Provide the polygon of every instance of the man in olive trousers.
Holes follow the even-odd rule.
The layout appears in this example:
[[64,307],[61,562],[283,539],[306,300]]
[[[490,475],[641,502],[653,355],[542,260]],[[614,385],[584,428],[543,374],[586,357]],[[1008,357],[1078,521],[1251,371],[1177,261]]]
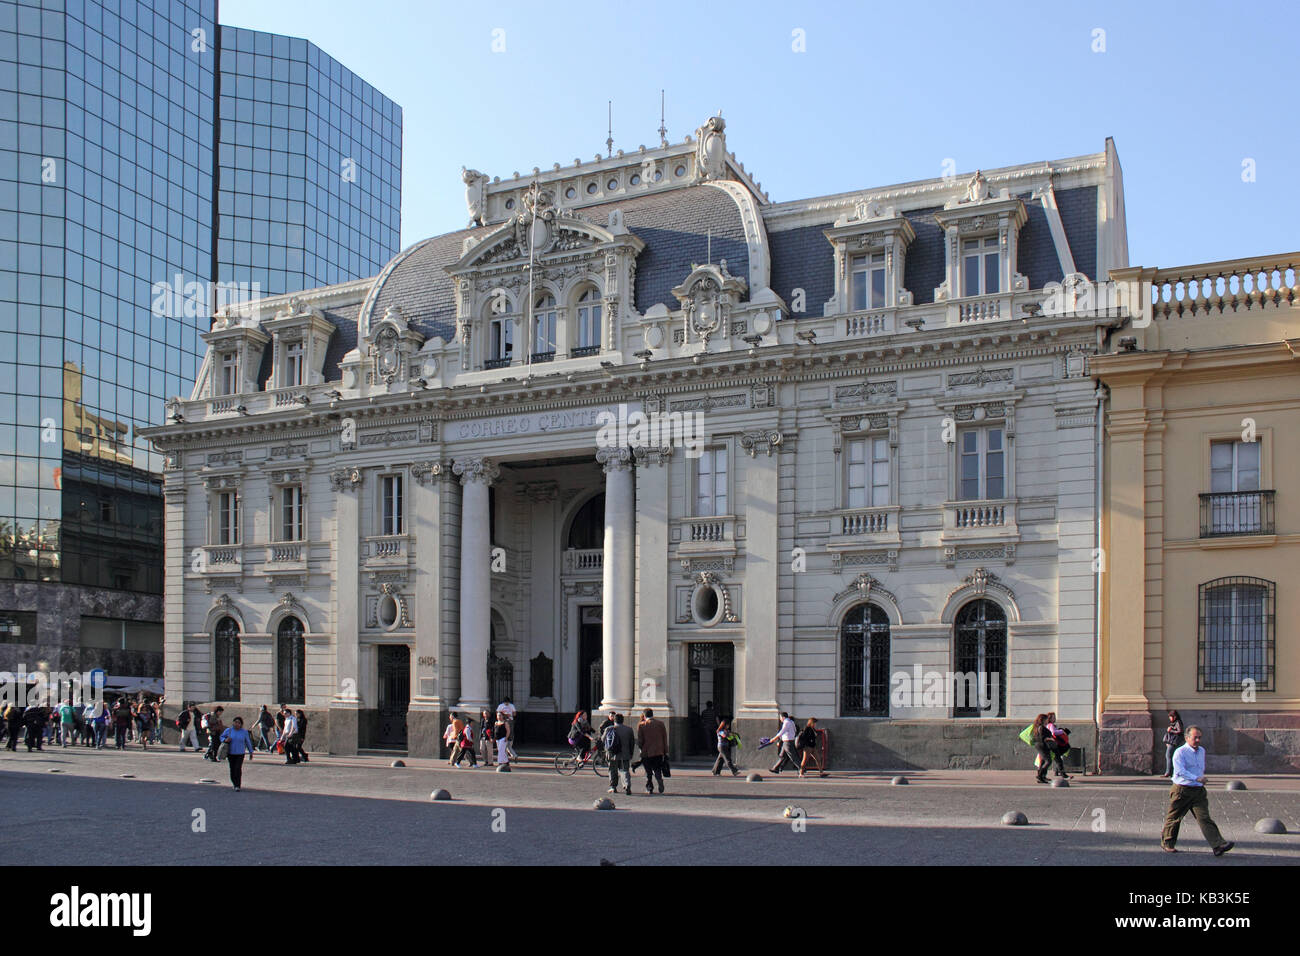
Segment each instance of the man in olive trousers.
[[1173,784],[1170,794],[1170,803],[1163,830],[1161,844],[1165,852],[1176,852],[1176,843],[1182,818],[1189,812],[1194,816],[1215,856],[1219,857],[1233,848],[1234,843],[1223,838],[1217,826],[1210,816],[1205,774],[1206,750],[1199,746],[1202,735],[1199,727],[1189,726],[1185,734],[1186,743],[1175,751],[1173,757]]

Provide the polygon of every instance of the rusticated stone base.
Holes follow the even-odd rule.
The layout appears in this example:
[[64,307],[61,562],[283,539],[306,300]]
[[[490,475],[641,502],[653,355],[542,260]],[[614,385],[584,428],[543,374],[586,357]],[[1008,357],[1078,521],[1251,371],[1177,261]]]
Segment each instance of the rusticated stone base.
[[407,752],[410,757],[432,758],[441,756],[443,750],[441,737],[446,725],[445,712],[422,710],[409,710],[406,717],[407,731]]
[[328,752],[332,754],[345,755],[355,755],[359,748],[361,728],[361,715],[359,709],[339,707],[331,707],[329,711],[328,732]]
[[1149,774],[1153,771],[1152,756],[1153,725],[1151,712],[1145,711],[1109,711],[1102,714],[1100,737],[1100,768],[1103,773],[1128,774]]
[[[1182,709],[1180,713],[1185,727],[1195,725],[1201,729],[1203,736],[1202,745],[1207,749],[1207,773],[1271,773],[1300,771],[1300,712],[1275,713],[1255,711]],[[1164,711],[1150,715],[1155,731],[1150,757],[1152,767],[1163,773],[1165,750],[1162,739],[1167,717]]]

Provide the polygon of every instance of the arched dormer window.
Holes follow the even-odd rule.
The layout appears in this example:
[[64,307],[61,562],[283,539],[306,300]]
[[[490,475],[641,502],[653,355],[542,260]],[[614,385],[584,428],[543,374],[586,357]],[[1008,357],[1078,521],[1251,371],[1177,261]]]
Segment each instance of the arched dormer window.
[[488,316],[486,350],[484,369],[492,369],[506,367],[513,363],[513,332],[515,320],[509,299],[501,292],[488,299],[486,312]]
[[547,292],[536,298],[533,317],[532,362],[546,362],[554,359],[556,350],[558,313],[555,297]]
[[598,291],[593,287],[586,287],[578,297],[575,310],[576,326],[572,356],[577,357],[598,354],[601,348],[602,334],[603,303]]

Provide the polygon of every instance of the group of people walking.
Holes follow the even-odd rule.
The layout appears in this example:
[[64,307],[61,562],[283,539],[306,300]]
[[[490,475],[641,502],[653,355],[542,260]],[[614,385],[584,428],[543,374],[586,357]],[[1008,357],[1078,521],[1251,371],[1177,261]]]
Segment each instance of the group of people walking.
[[443,735],[444,744],[448,747],[448,763],[457,769],[467,758],[471,767],[478,767],[478,755],[482,756],[484,766],[507,765],[518,758],[513,746],[515,720],[517,712],[510,698],[506,697],[496,710],[495,721],[486,708],[481,709],[477,723],[472,717],[463,717],[453,711]]
[[12,702],[0,709],[0,737],[7,738],[5,748],[15,753],[21,736],[28,752],[44,751],[46,743],[63,747],[80,746],[104,750],[111,728],[117,749],[125,750],[129,742],[138,741],[144,750],[149,743],[161,743],[161,714],[162,700],[147,700],[141,697],[134,700],[123,697],[110,704],[102,699],[81,705],[68,698],[52,707],[35,702],[22,709]]
[[1037,750],[1036,765],[1036,783],[1047,783],[1047,771],[1054,763],[1056,776],[1065,779],[1069,779],[1069,774],[1065,772],[1062,758],[1070,749],[1068,728],[1061,728],[1056,723],[1056,713],[1050,712],[1045,714],[1038,714],[1029,730],[1029,743]]
[[[307,730],[308,719],[301,709],[295,711],[283,703],[274,715],[263,704],[252,729],[248,731],[250,748],[284,755],[286,764],[308,763],[309,759],[303,745]],[[218,706],[208,713],[201,714],[196,703],[188,703],[174,722],[180,736],[179,752],[185,752],[190,746],[196,752],[203,751],[205,759],[218,760],[218,752],[227,727],[224,717],[225,707]],[[242,716],[231,721],[237,721],[243,726]],[[207,739],[201,744],[200,733]]]
[[[627,726],[623,713],[609,713],[593,735],[588,711],[577,712],[569,731],[570,743],[581,750],[583,757],[596,745],[603,750],[609,765],[609,793],[618,792],[621,776],[625,794],[632,794],[632,772],[639,767],[644,769],[646,780],[645,789],[648,794],[665,793],[664,778],[671,778],[671,768],[668,757],[668,737],[666,725],[654,716],[653,708],[646,708],[635,730]],[[632,760],[638,750],[641,759]]]

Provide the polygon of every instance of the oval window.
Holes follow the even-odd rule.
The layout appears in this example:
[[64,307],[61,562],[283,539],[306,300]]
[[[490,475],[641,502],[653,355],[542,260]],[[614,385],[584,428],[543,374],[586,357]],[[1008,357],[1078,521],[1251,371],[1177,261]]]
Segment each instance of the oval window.
[[572,186],[567,188],[565,194],[566,198],[571,199],[575,198],[577,194],[577,190]]
[[612,191],[616,190],[620,187],[617,179],[611,178],[607,183],[607,188]]
[[709,626],[717,622],[721,614],[721,602],[719,592],[711,585],[705,584],[698,587],[695,592],[693,600],[693,609],[696,622],[702,625]]
[[680,178],[684,176],[687,168],[683,165],[679,165],[675,168],[674,173],[676,177]]
[[630,184],[633,186],[639,185],[641,182],[641,177],[637,174],[633,174],[630,178]]
[[400,607],[396,598],[392,595],[384,595],[379,602],[378,614],[380,623],[383,627],[390,630],[395,627],[400,619]]
[[507,210],[511,210],[514,208],[515,202],[513,198],[505,200],[505,207]]
[[596,182],[590,182],[587,187],[586,190],[588,194],[595,194],[598,188]]

